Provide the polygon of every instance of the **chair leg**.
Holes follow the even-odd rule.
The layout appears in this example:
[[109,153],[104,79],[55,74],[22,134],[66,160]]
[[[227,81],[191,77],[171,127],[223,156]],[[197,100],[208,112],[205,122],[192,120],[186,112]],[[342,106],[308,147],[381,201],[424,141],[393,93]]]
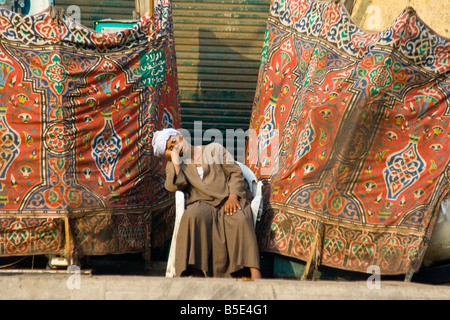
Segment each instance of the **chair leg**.
[[170,278],[175,276],[175,262],[176,242],[179,226],[184,210],[185,201],[183,192],[177,191],[175,194],[175,202],[176,210],[174,228],[171,245],[169,253],[166,271],[166,277],[170,277]]
[[406,272],[404,281],[407,282],[411,282],[412,278],[414,274],[414,272],[411,268]]

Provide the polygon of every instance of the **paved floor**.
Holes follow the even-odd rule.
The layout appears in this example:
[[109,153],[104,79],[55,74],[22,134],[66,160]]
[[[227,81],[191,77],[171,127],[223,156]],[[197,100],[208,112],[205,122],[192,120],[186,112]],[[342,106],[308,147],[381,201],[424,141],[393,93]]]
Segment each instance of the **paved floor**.
[[89,269],[75,270],[69,274],[66,269],[54,270],[47,270],[35,260],[34,265],[35,269],[0,269],[0,300],[148,300],[223,300],[243,301],[248,300],[370,300],[450,300],[450,283],[438,284],[428,284],[398,280],[387,280],[368,276],[351,281],[309,280],[304,281],[292,279],[269,278],[253,281],[247,281],[242,279],[192,278],[164,278],[165,263],[154,263],[149,271],[142,272],[143,268],[142,261],[137,260],[134,265],[129,261],[124,262],[116,261],[111,265],[111,260],[98,259],[90,262],[95,271]]
[[365,281],[309,281],[274,279],[266,279],[251,281],[228,279],[168,278],[153,276],[114,275],[93,275],[77,273],[35,273],[31,274],[21,273],[0,273],[0,299],[14,300],[18,299],[83,300],[116,300],[139,299],[162,300],[166,299],[179,300],[282,300],[334,299],[345,300],[375,299],[379,300],[412,299],[443,299],[450,300],[450,285],[432,285],[394,281],[369,282]]

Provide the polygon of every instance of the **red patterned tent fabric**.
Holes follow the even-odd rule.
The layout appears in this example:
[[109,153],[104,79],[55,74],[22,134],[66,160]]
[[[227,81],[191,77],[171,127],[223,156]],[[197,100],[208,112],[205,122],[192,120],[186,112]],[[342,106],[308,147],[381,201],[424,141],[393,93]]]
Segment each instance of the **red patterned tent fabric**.
[[152,245],[161,245],[170,238],[172,230],[167,222],[174,215],[173,198],[164,190],[164,163],[154,157],[151,144],[152,132],[157,129],[180,126],[177,77],[170,2],[164,0],[156,7],[154,17],[146,15],[135,26],[117,33],[102,34],[84,27],[55,9],[33,16],[21,16],[7,10],[0,10],[0,255],[65,254],[65,241],[64,218],[68,217],[73,241],[71,250],[76,254],[83,255],[122,253],[149,251]]
[[346,270],[364,272],[372,265],[379,267],[382,274],[402,274],[418,270],[431,235],[441,199],[448,191],[449,182],[450,100],[450,40],[437,35],[419,18],[412,8],[406,8],[388,29],[378,33],[366,32],[357,27],[341,3],[307,0],[272,0],[250,127],[259,135],[250,139],[249,164],[258,177],[265,180],[265,211],[257,232],[263,250]]

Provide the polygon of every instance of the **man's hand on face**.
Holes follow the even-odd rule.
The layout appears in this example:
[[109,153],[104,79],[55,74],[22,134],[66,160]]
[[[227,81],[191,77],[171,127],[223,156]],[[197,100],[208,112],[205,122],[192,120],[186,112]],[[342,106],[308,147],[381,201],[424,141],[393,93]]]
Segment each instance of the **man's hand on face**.
[[236,213],[241,207],[239,203],[238,196],[234,194],[230,194],[227,200],[224,205],[224,209],[226,214],[230,216]]
[[171,161],[171,151],[166,149],[165,152],[165,158],[169,161]]
[[179,164],[180,162],[179,157],[183,154],[182,152],[183,148],[182,146],[184,139],[180,136],[171,136],[168,140],[166,144],[165,156],[167,160],[174,162],[174,164]]
[[173,148],[170,152],[170,157],[173,164],[177,164],[177,165],[181,164],[180,153],[183,148],[183,144],[182,143],[178,143],[177,145],[173,147]]

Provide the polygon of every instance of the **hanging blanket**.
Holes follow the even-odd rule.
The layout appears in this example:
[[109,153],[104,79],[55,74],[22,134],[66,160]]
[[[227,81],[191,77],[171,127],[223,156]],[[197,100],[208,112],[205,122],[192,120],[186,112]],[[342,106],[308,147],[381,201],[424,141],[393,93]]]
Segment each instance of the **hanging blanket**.
[[152,155],[151,139],[153,130],[180,125],[177,78],[170,3],[166,1],[157,6],[153,18],[147,15],[129,29],[116,33],[102,34],[84,27],[54,8],[34,16],[21,16],[7,10],[0,10],[0,255],[64,254],[66,236],[64,218],[69,220],[73,251],[78,254],[104,254],[148,251],[152,243],[158,245],[170,238],[172,230],[167,223],[174,214],[173,199],[164,189],[164,163]]
[[448,191],[450,147],[450,41],[433,32],[421,21],[412,8],[406,8],[388,29],[378,33],[365,32],[357,27],[341,4],[306,0],[272,0],[250,127],[258,134],[250,139],[249,164],[258,177],[265,180],[265,213],[258,229],[261,249],[272,252],[341,269],[362,272],[379,269],[382,274],[401,274],[418,270],[432,231],[440,201]]

